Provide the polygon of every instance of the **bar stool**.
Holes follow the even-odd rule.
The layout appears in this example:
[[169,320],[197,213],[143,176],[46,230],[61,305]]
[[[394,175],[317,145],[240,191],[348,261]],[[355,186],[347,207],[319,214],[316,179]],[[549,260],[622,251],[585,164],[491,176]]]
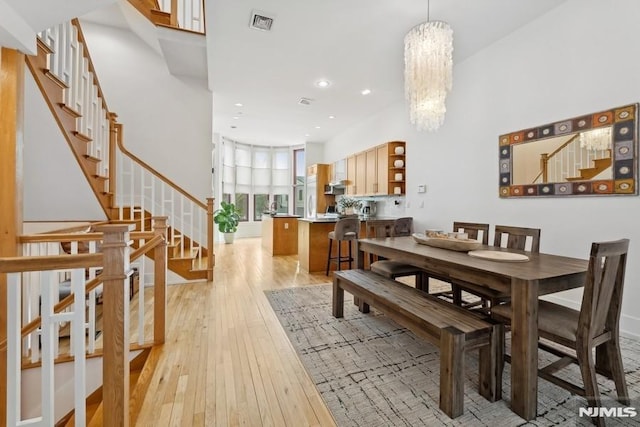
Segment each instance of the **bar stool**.
[[[411,276],[415,276],[415,288],[428,292],[428,276],[423,270],[418,267],[395,260],[379,260],[371,264],[371,270],[386,277],[393,279],[400,277]],[[413,233],[412,217],[403,217],[395,220],[391,235],[392,237],[397,236],[409,236]]]
[[[334,230],[328,233],[329,242],[329,246],[327,262],[326,275],[329,275],[330,266],[332,261],[336,262],[337,265],[336,270],[341,270],[341,263],[345,262],[349,262],[349,269],[351,269],[353,260],[352,251],[352,242],[358,239],[360,227],[360,222],[358,218],[342,218],[336,222]],[[343,241],[347,241],[349,246],[348,251],[348,256],[343,257],[341,251]],[[337,256],[332,257],[332,248],[334,239],[337,241],[338,251]]]

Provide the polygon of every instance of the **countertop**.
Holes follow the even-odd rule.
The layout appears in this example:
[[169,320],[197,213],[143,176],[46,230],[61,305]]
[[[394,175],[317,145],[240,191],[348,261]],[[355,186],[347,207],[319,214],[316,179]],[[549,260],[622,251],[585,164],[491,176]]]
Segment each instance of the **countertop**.
[[263,212],[263,217],[272,218],[276,218],[274,219],[281,218],[300,218],[300,215],[294,215],[290,214],[280,213],[274,215],[268,214],[264,214]]
[[[339,218],[332,218],[318,217],[316,218],[299,218],[298,220],[302,222],[317,223],[333,223],[337,222]],[[360,220],[365,222],[386,221],[392,221],[398,218],[397,217],[379,216],[369,217],[365,218],[363,217],[359,217]]]

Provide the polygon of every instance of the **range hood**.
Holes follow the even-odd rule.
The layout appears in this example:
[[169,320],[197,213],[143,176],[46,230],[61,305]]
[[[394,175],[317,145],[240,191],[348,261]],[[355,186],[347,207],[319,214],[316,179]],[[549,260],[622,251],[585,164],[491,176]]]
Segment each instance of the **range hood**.
[[338,180],[329,183],[329,186],[337,188],[345,188],[346,186],[347,181],[345,180]]
[[331,182],[325,186],[324,190],[324,194],[331,195],[342,195],[345,193],[346,181],[342,180],[344,181],[337,181]]

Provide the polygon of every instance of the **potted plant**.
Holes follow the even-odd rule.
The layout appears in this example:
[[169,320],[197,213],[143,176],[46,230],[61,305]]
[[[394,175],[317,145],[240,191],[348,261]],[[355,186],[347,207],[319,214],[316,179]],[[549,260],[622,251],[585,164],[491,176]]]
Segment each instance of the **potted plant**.
[[350,215],[357,214],[357,210],[361,207],[361,201],[357,199],[343,196],[338,202],[339,207],[341,208],[340,211],[345,215]]
[[218,224],[218,230],[222,233],[226,244],[233,243],[234,238],[234,234],[237,230],[240,219],[241,211],[232,203],[228,203],[222,200],[221,207],[214,212],[214,223]]

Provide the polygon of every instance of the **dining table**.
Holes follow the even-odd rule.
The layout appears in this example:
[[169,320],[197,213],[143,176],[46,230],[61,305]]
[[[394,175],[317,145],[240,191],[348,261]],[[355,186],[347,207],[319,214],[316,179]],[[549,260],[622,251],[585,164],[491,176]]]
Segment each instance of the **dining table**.
[[521,262],[512,262],[474,257],[466,252],[434,247],[419,243],[410,236],[402,237],[373,238],[359,239],[357,243],[357,266],[362,269],[365,265],[365,254],[374,254],[390,259],[397,259],[425,270],[429,275],[445,281],[450,280],[460,284],[468,283],[474,290],[485,289],[488,295],[502,295],[508,297],[512,304],[511,333],[511,409],[527,421],[537,418],[537,404],[538,334],[537,317],[539,296],[583,286],[588,268],[588,260],[543,253],[534,253],[483,245],[478,250],[506,252],[525,254],[529,260]]

